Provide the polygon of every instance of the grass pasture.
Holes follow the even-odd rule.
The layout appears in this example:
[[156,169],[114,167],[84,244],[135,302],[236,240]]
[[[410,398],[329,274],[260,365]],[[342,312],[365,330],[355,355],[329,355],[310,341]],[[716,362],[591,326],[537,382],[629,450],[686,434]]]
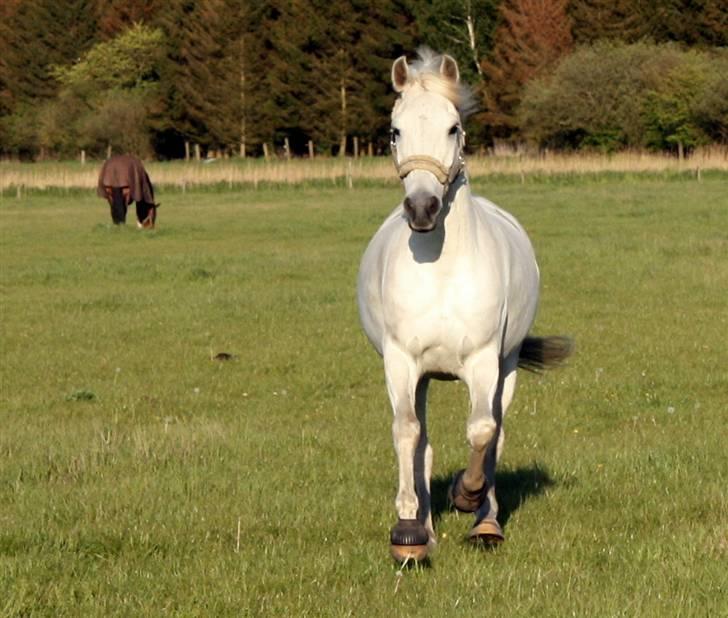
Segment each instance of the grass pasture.
[[[394,184],[346,189],[329,185],[235,190],[160,191],[160,227],[154,232],[112,228],[106,205],[89,192],[32,191],[0,200],[1,395],[0,412],[0,616],[724,616],[728,614],[728,433],[728,183],[725,174],[705,172],[700,183],[688,176],[597,176],[522,182],[503,178],[475,182],[477,190],[516,214],[531,234],[542,269],[542,299],[535,332],[572,334],[578,351],[569,368],[541,377],[523,373],[505,425],[507,436],[498,482],[506,544],[487,554],[464,545],[470,518],[446,510],[443,498],[451,473],[465,463],[466,394],[457,383],[435,383],[431,389],[430,429],[435,451],[434,495],[439,547],[430,565],[399,571],[388,558],[388,530],[394,522],[395,463],[381,363],[360,332],[355,302],[355,275],[364,245],[401,195]],[[220,351],[237,356],[229,362],[211,360]]]

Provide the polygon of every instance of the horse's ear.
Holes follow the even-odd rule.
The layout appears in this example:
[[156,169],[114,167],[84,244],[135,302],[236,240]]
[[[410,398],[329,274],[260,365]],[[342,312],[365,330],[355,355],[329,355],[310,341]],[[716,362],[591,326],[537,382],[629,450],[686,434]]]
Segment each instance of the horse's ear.
[[392,81],[394,89],[398,93],[402,92],[407,82],[409,69],[408,68],[406,57],[403,55],[396,59],[392,67]]
[[459,71],[456,60],[447,54],[444,54],[441,61],[440,72],[443,77],[454,83],[458,83],[460,79]]

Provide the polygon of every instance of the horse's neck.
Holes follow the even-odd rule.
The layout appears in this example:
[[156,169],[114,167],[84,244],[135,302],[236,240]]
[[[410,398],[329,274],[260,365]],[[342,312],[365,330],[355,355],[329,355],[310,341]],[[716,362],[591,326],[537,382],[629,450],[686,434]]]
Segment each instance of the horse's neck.
[[463,176],[451,189],[451,193],[447,202],[446,207],[448,211],[445,217],[444,221],[446,233],[445,240],[445,244],[454,243],[461,244],[472,236],[474,225],[473,198],[470,188],[469,180]]

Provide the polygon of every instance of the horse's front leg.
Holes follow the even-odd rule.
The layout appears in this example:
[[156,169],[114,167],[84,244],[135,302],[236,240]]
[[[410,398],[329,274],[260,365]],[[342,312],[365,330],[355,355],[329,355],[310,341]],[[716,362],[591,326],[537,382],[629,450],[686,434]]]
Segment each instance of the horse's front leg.
[[[399,485],[395,503],[399,521],[391,530],[391,553],[396,560],[403,561],[408,559],[423,560],[428,554],[428,543],[434,542],[429,503],[429,476],[431,472],[432,455],[431,448],[427,442],[424,414],[424,403],[427,387],[427,381],[420,382],[417,365],[414,359],[397,345],[393,343],[384,347],[384,363],[387,388],[394,415],[393,426],[393,439],[399,467]],[[421,494],[418,498],[418,486]]]

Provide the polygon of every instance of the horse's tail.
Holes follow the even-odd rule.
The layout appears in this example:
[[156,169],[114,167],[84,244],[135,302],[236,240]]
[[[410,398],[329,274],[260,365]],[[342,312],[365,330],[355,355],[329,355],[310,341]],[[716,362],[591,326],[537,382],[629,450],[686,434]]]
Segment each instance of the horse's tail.
[[519,354],[518,367],[538,373],[548,369],[560,367],[572,353],[574,348],[574,343],[571,338],[562,336],[536,337],[530,336],[524,339]]

